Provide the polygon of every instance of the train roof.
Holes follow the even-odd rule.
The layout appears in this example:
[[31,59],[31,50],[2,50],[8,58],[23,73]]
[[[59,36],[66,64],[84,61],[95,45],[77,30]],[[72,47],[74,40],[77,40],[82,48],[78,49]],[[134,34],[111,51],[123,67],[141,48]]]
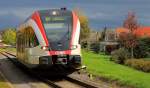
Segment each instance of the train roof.
[[51,9],[41,10],[37,10],[32,13],[33,14],[29,16],[24,22],[19,25],[19,28],[21,26],[25,26],[24,23],[25,23],[31,18],[36,19],[36,21],[39,17],[46,16],[71,16],[72,15],[72,11],[70,10],[65,9],[67,8],[61,8],[59,9]]
[[72,12],[71,11],[66,9],[67,8],[62,8],[60,9],[52,9],[42,10],[38,10],[38,12],[39,12],[41,16],[46,15],[53,16],[54,15],[58,16],[56,15],[70,15]]

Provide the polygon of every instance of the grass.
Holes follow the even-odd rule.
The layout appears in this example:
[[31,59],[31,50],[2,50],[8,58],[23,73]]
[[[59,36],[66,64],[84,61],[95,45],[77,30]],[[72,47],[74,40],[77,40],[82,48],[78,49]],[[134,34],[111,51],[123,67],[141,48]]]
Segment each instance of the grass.
[[117,64],[110,61],[109,60],[109,56],[97,54],[95,54],[91,52],[83,50],[82,52],[83,60],[83,64],[87,66],[87,71],[88,69],[89,73],[91,73],[98,76],[106,78],[110,80],[116,80],[122,84],[127,85],[134,86],[138,88],[150,88],[150,73],[146,73],[139,71],[136,70],[129,67]]
[[150,60],[150,56],[149,58],[142,58],[145,60]]
[[0,52],[4,51],[15,52],[16,52],[16,48],[0,48]]
[[1,74],[0,72],[0,88],[11,88],[6,81]]

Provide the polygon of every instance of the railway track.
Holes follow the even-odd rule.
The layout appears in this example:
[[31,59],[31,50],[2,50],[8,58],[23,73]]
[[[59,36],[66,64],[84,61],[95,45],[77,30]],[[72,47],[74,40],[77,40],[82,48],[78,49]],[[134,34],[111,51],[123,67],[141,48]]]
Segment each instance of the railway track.
[[[0,53],[6,57],[16,65],[22,68],[23,68],[23,70],[27,72],[29,74],[30,74],[31,77],[31,74],[33,78],[34,77],[39,80],[49,85],[50,87],[55,88],[71,88],[69,87],[74,88],[99,88],[97,86],[90,84],[74,78],[68,76],[64,76],[61,78],[62,79],[58,81],[54,80],[48,79],[40,75],[37,75],[37,73],[30,70],[26,67],[21,64],[17,64],[19,63],[21,62],[19,62],[15,59],[16,57],[17,56],[8,52],[0,52]],[[66,86],[69,85],[70,84],[70,86]],[[14,57],[13,59],[11,58]]]

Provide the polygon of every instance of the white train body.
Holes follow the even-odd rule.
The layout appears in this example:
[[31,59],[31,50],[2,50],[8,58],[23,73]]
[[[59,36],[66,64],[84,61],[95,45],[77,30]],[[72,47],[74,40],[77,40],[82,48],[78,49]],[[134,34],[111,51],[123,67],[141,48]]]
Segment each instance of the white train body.
[[17,28],[17,60],[26,66],[30,68],[33,68],[41,66],[48,66],[61,65],[61,66],[77,68],[81,66],[81,50],[79,42],[80,28],[80,24],[79,20],[77,16],[73,11],[69,11],[65,9],[52,9],[48,10],[44,10],[36,11],[22,24]]

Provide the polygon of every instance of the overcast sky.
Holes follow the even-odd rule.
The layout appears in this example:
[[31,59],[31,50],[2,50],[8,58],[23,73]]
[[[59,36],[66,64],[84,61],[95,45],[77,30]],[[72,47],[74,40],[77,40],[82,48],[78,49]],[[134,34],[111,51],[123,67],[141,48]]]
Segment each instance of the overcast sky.
[[139,23],[140,23],[143,25],[150,26],[150,0],[0,0],[0,29],[3,29],[9,27],[15,27],[25,20],[29,15],[31,15],[34,10],[41,9],[55,8],[66,7],[69,9],[78,8],[80,8],[85,14],[89,19],[90,25],[91,28],[94,29],[98,30],[101,29],[106,26],[111,28],[115,28],[116,27],[121,26],[123,21],[127,15],[128,12],[131,11],[135,12],[138,18]]

